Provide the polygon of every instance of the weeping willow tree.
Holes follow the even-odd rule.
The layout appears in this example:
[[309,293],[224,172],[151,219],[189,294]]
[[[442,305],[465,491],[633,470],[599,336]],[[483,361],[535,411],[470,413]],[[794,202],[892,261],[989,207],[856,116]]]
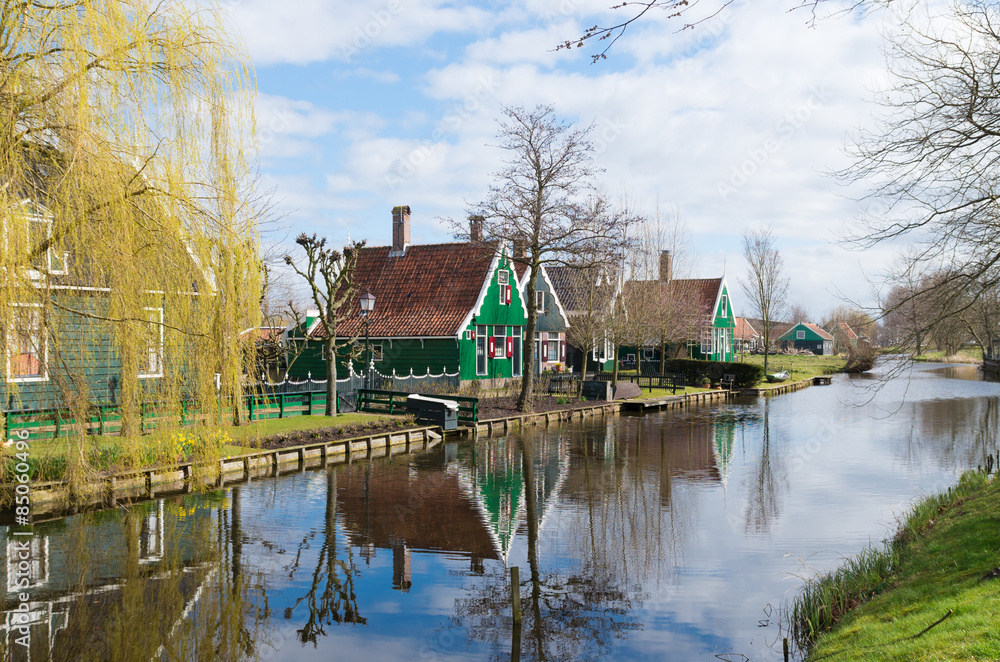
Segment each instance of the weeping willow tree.
[[258,217],[247,160],[253,128],[253,78],[243,53],[210,11],[179,0],[0,0],[0,307],[4,409],[70,408],[68,479],[74,479],[87,469],[86,423],[97,405],[114,405],[128,449],[137,450],[144,415],[156,411],[157,428],[195,421],[216,425],[240,419],[247,337],[239,332],[259,323]]

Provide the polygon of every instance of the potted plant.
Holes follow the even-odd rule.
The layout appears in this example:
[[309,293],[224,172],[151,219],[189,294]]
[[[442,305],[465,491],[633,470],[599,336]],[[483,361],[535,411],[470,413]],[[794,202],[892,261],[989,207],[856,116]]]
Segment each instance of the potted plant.
[[711,381],[709,377],[707,376],[703,376],[700,380],[700,384],[702,388],[706,388],[707,389],[710,387]]

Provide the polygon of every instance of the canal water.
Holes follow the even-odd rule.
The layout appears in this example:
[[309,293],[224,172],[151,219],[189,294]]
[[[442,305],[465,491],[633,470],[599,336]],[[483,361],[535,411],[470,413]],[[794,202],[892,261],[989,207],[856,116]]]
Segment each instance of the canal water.
[[[837,375],[832,384],[780,396],[639,416],[611,416],[486,440],[450,443],[423,454],[297,473],[201,495],[189,495],[40,524],[31,539],[30,586],[18,589],[13,538],[5,531],[4,659],[30,660],[289,660],[781,660],[782,606],[798,592],[803,578],[834,568],[841,559],[887,537],[914,498],[944,489],[999,448],[1000,384],[981,381],[974,367],[918,365],[894,377]],[[509,568],[519,567],[522,623],[512,623]]]

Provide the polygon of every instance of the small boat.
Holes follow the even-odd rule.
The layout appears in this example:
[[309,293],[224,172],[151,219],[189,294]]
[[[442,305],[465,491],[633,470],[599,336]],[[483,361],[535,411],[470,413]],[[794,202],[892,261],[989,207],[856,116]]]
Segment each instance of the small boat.
[[788,379],[790,376],[789,372],[787,370],[779,372],[766,375],[766,378],[769,383],[773,383],[782,382]]

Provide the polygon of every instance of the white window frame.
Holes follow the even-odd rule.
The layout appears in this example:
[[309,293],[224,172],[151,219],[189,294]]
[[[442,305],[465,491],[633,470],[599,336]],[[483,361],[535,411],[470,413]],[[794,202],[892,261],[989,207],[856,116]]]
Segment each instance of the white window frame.
[[[49,581],[49,569],[50,561],[49,536],[37,535],[24,538],[9,537],[7,541],[7,593],[13,593],[46,585]],[[28,542],[30,559],[26,559],[30,565],[30,574],[28,578],[28,586],[18,586],[18,581],[23,578],[23,574],[19,575],[18,565],[24,559],[20,559],[21,546],[24,542]]]
[[536,290],[536,311],[539,313],[545,313],[545,292],[542,290]]
[[[477,325],[476,332],[475,346],[476,350],[476,376],[483,376],[488,374],[488,345],[486,325]],[[482,356],[482,370],[480,370],[480,356]],[[482,351],[480,354],[480,347]]]
[[[54,247],[50,246],[46,251],[44,272],[35,267],[33,264],[29,266],[29,276],[36,279],[40,278],[44,275],[66,275],[68,267],[68,251],[62,251],[62,269],[56,270],[52,269],[53,256],[58,252]],[[44,234],[46,239],[51,239],[53,222],[51,218],[32,213],[27,216],[26,232],[27,234],[27,249],[30,250],[32,246],[32,224],[43,224],[45,228]]]
[[519,327],[510,327],[509,332],[512,339],[513,347],[512,355],[511,359],[512,363],[512,376],[517,377],[522,375],[523,360],[522,335]]
[[721,313],[720,317],[728,317],[728,299],[727,295],[722,295],[721,300]]
[[[550,338],[546,341],[548,345],[548,354],[549,358],[548,362],[559,362],[560,358],[560,344],[558,338]],[[553,353],[553,346],[555,350]],[[554,356],[556,358],[551,358]]]
[[[164,328],[163,324],[164,316],[164,311],[162,306],[160,307],[145,307],[143,310],[150,313],[156,313],[156,315],[151,315],[150,323],[155,325],[158,332],[158,341],[155,347],[151,345],[147,344],[145,355],[146,361],[139,371],[138,377],[142,379],[149,378],[158,378],[163,377],[164,355]],[[146,370],[150,364],[149,359],[154,356],[155,350],[155,371],[150,371]]]
[[138,522],[139,530],[138,540],[139,544],[139,562],[143,564],[150,564],[160,562],[164,557],[164,521],[163,502],[161,499],[157,504],[156,510],[152,513],[148,513],[145,517]]
[[643,348],[643,360],[650,360],[654,359],[655,351],[653,347],[645,346]]
[[805,338],[805,330],[797,330],[796,333],[796,340],[804,340]]
[[709,356],[715,353],[713,346],[714,336],[712,331],[707,331],[702,335],[700,352],[704,356]]
[[42,316],[42,305],[34,303],[18,303],[13,305],[14,308],[33,308],[38,310],[38,334],[40,338],[40,343],[42,358],[40,365],[41,373],[37,376],[12,376],[11,354],[15,344],[9,340],[17,335],[18,331],[12,320],[7,329],[8,339],[5,358],[6,366],[6,382],[11,383],[28,383],[49,381],[48,360],[49,351],[48,342],[48,336]]
[[371,348],[371,363],[378,363],[383,361],[383,344],[374,344],[370,346]]
[[502,269],[498,271],[498,277],[497,281],[499,285],[507,285],[509,282],[509,273],[506,269]]

